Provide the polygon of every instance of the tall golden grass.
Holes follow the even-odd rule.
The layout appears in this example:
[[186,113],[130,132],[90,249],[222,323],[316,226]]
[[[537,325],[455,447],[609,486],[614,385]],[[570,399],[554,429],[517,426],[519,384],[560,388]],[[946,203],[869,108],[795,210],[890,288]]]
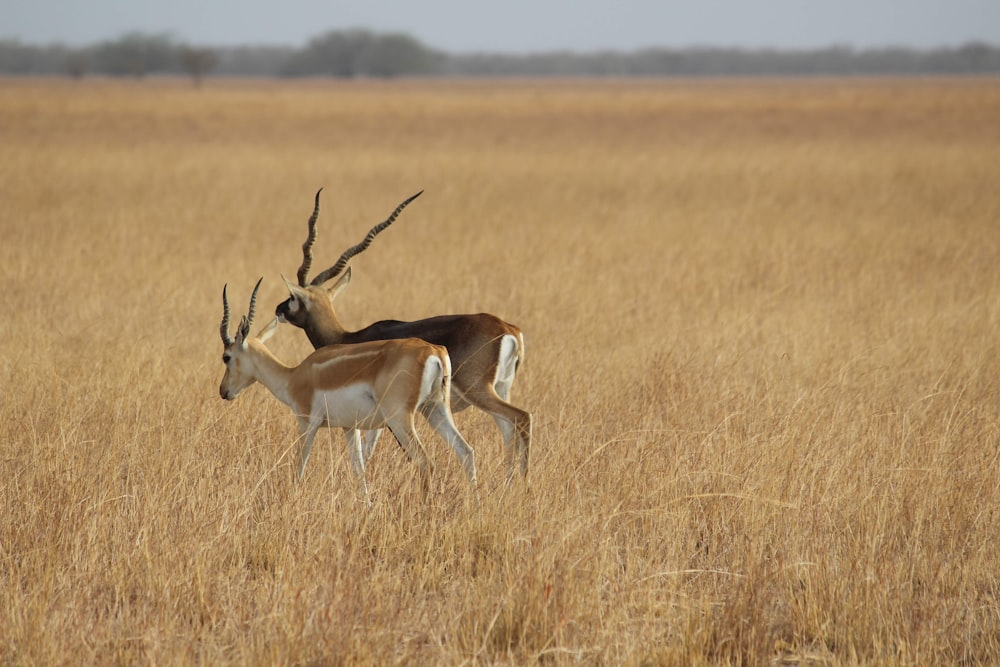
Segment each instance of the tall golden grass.
[[[0,81],[0,661],[4,664],[979,664],[1000,662],[1000,404],[1000,81],[942,81],[211,83],[200,90],[172,81]],[[477,451],[482,492],[476,502],[452,453],[425,427],[421,432],[437,470],[426,498],[401,450],[384,437],[369,470],[373,509],[358,500],[340,433],[321,434],[302,483],[291,479],[296,424],[289,411],[259,386],[229,404],[218,398],[222,285],[239,313],[262,275],[260,328],[296,269],[314,191],[325,186],[315,263],[331,261],[412,192],[426,190],[354,265],[354,281],[337,305],[348,326],[452,312],[491,311],[524,328],[528,353],[512,397],[535,418],[530,479],[504,488],[500,435],[485,415],[461,412],[456,421]],[[290,363],[311,349],[300,331],[283,327],[272,347]]]

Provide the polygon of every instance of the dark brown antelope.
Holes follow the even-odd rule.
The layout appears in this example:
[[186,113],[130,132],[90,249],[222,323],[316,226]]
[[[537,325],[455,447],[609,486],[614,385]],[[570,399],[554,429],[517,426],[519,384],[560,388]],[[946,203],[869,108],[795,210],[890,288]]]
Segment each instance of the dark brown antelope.
[[[350,258],[367,249],[377,234],[393,223],[403,209],[418,196],[419,192],[402,202],[386,220],[374,226],[360,243],[347,249],[333,265],[308,281],[317,221],[321,189],[316,193],[314,209],[308,223],[308,236],[302,247],[303,261],[297,273],[298,285],[285,281],[291,296],[275,308],[277,317],[303,329],[314,347],[415,337],[447,349],[453,366],[451,412],[458,412],[472,405],[491,415],[501,432],[505,446],[506,480],[514,475],[514,456],[518,454],[521,474],[527,476],[531,431],[531,414],[507,402],[518,368],[524,357],[524,338],[519,328],[488,313],[438,316],[411,322],[383,320],[356,331],[346,330],[335,313],[334,300],[350,283],[351,269],[344,270]],[[369,456],[378,436],[378,432],[366,434],[363,457]],[[323,285],[339,275],[329,288]]]
[[444,348],[415,338],[374,341],[356,345],[331,345],[315,351],[296,367],[285,366],[265,345],[279,323],[276,318],[255,337],[250,336],[259,284],[259,280],[251,298],[248,314],[243,317],[235,339],[229,335],[230,311],[225,287],[223,291],[223,318],[219,328],[224,346],[223,361],[227,369],[219,388],[222,399],[233,400],[248,386],[259,381],[276,397],[291,408],[298,420],[300,434],[297,471],[301,479],[318,429],[325,426],[344,428],[352,467],[368,499],[359,431],[388,427],[407,455],[419,466],[425,486],[432,466],[414,429],[414,414],[421,412],[435,430],[455,451],[472,485],[476,482],[474,452],[455,427],[449,405],[451,362]]

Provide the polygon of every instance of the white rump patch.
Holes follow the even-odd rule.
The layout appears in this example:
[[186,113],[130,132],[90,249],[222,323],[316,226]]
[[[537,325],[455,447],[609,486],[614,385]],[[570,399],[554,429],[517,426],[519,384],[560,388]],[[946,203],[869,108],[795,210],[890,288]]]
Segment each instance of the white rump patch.
[[503,336],[500,342],[500,348],[494,387],[498,395],[505,400],[508,400],[511,387],[514,382],[519,355],[518,354],[519,349],[523,344],[523,340],[508,334]]
[[436,356],[429,356],[424,367],[421,382],[421,386],[419,404],[423,405],[436,394],[442,380],[443,375],[445,371],[440,359]]

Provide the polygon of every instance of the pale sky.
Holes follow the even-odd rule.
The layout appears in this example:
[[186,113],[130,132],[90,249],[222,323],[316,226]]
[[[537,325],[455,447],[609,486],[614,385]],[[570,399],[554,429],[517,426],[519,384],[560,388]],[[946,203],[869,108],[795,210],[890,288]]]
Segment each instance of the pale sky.
[[506,0],[485,3],[472,0],[371,0],[350,2],[323,0],[0,0],[0,39],[15,39],[34,44],[62,43],[77,46],[112,39],[130,31],[166,33],[180,41],[207,46],[247,44],[303,46],[310,38],[331,30],[356,28],[407,33],[429,46],[452,52],[520,52],[562,50],[589,51],[607,49],[628,51],[645,47],[718,46],[801,48],[847,45],[862,48],[885,46],[923,47],[954,46],[975,40],[1000,45],[1000,0]]

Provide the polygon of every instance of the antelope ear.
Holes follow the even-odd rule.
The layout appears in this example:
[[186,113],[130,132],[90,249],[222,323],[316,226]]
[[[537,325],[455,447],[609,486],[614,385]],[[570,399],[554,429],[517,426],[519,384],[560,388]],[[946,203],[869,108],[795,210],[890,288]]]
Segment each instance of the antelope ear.
[[275,316],[257,335],[257,340],[262,343],[265,343],[276,331],[280,320]]
[[282,277],[289,292],[290,296],[288,300],[278,307],[279,311],[283,304],[287,309],[289,313],[297,312],[301,309],[306,309],[310,299],[308,292],[303,288],[288,280],[282,274]]
[[305,293],[304,289],[296,284],[290,281],[282,274],[280,274],[282,279],[284,282],[291,295],[301,299]]
[[242,316],[240,325],[239,325],[235,339],[235,342],[242,348],[246,348],[246,341],[250,334],[250,323],[245,316]]
[[351,279],[352,271],[349,265],[339,278],[328,289],[327,287],[332,302],[350,283]]

